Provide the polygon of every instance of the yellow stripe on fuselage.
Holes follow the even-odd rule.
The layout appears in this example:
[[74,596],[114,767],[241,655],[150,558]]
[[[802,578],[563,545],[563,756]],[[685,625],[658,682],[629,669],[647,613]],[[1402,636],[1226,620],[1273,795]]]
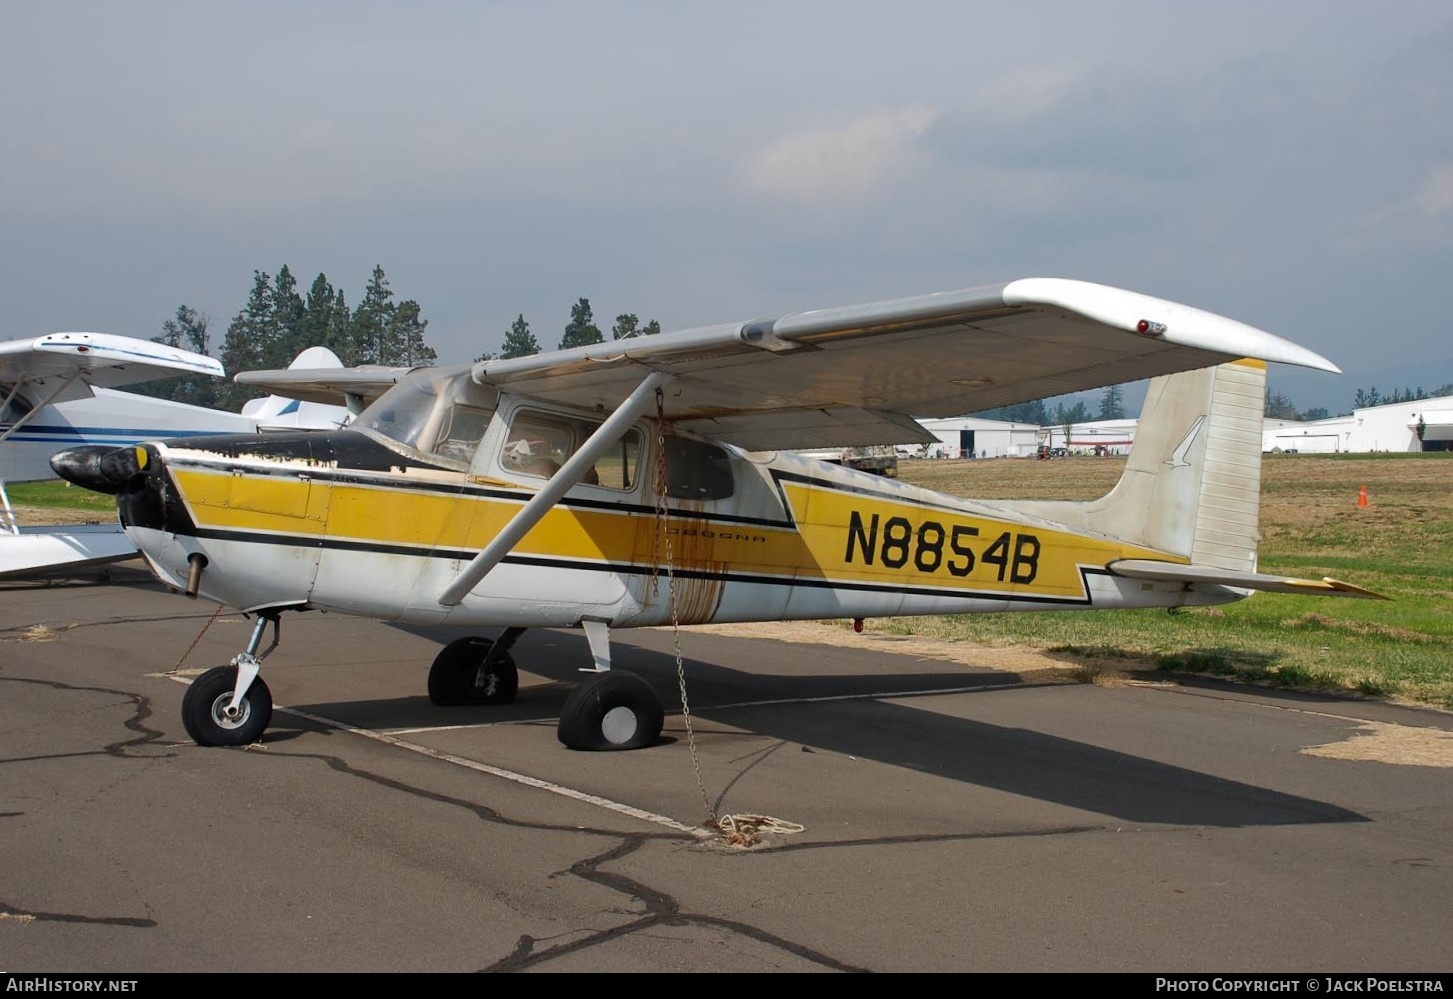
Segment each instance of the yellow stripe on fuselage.
[[[1167,558],[1165,554],[1115,541],[904,501],[900,496],[839,489],[829,482],[784,481],[783,490],[795,527],[715,520],[707,510],[698,517],[671,516],[665,520],[674,567],[683,570],[808,580],[1069,599],[1085,599],[1081,566],[1101,567],[1118,558]],[[244,468],[228,472],[173,463],[172,473],[199,528],[247,533],[260,532],[381,545],[466,552],[481,550],[521,508],[529,494],[513,499],[432,489],[421,478],[397,476],[402,489],[380,482],[358,483],[302,478],[298,474],[256,474]],[[665,558],[654,515],[633,509],[594,509],[560,505],[552,509],[513,550],[519,556],[649,567]]]

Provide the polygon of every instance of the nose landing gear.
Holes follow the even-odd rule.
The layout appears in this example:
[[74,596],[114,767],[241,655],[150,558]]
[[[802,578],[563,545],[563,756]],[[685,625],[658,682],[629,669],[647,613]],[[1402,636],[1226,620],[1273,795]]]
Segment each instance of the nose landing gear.
[[[279,611],[259,612],[247,648],[228,665],[210,669],[193,681],[182,700],[182,722],[189,736],[201,746],[245,746],[257,741],[270,722],[274,706],[268,687],[258,674],[261,663],[280,643]],[[264,651],[258,652],[268,622],[273,625],[273,641]]]

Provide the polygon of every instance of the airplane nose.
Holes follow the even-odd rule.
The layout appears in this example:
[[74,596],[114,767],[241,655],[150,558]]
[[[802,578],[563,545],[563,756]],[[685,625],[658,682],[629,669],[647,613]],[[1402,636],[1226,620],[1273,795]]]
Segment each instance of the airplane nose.
[[145,448],[139,446],[118,448],[101,445],[91,445],[69,449],[53,455],[50,460],[51,467],[60,477],[76,485],[95,491],[110,494],[117,494],[136,476],[146,468],[148,457]]

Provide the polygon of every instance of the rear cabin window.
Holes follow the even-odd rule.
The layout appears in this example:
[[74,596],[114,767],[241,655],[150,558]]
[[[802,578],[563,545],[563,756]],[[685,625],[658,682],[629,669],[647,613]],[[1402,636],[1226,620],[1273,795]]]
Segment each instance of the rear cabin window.
[[724,499],[733,495],[734,487],[730,458],[725,449],[717,445],[682,437],[666,437],[665,444],[667,495],[673,498],[711,500]]
[[[600,423],[559,415],[526,410],[516,413],[501,454],[501,464],[506,470],[544,478],[551,478],[598,428]],[[638,430],[632,429],[599,457],[582,479],[582,483],[620,490],[631,490],[637,486],[642,449],[642,436]]]

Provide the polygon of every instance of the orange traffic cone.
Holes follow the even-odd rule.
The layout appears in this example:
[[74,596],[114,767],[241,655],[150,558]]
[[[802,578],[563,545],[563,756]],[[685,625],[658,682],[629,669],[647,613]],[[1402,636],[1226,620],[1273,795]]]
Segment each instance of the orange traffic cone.
[[1360,508],[1365,508],[1369,506],[1369,503],[1367,493],[1367,488],[1364,483],[1360,488],[1356,506]]

